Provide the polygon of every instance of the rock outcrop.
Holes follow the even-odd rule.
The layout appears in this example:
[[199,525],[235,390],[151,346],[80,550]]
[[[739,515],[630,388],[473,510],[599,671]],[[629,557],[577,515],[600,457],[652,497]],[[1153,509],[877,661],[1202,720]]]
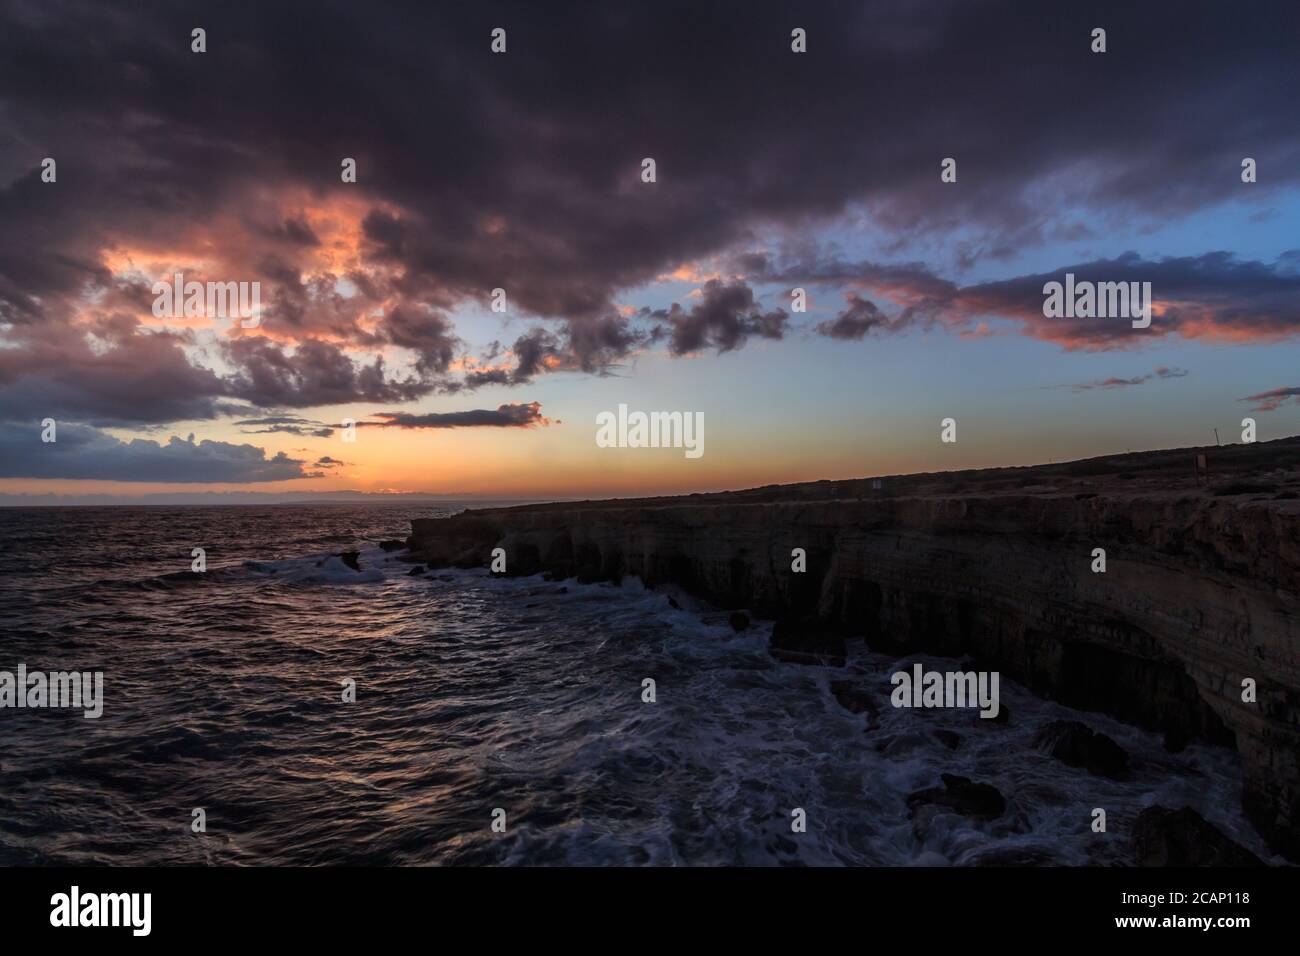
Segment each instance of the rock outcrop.
[[[1245,810],[1274,848],[1300,860],[1300,499],[1300,439],[1250,445],[1136,454],[1060,465],[885,478],[878,489],[866,480],[823,482],[674,498],[568,503],[473,511],[450,519],[416,519],[409,543],[414,557],[438,566],[486,567],[494,547],[506,550],[508,573],[596,581],[636,575],[650,586],[671,582],[727,608],[742,608],[779,622],[772,644],[797,658],[837,658],[845,634],[862,635],[873,650],[966,655],[1052,699],[1187,739],[1235,746],[1242,760]],[[1198,485],[1191,462],[1198,452],[1209,457],[1212,484]],[[1243,700],[1243,681],[1254,681],[1255,701]],[[1097,571],[1097,549],[1104,549],[1105,571]]]
[[1099,775],[1115,778],[1122,776],[1128,766],[1128,755],[1114,740],[1104,734],[1097,732],[1077,721],[1054,721],[1038,733],[1035,740],[1035,745],[1070,766],[1081,767]]
[[920,807],[933,806],[976,819],[991,820],[1001,816],[1006,810],[1006,800],[996,788],[988,784],[974,782],[965,777],[949,774],[941,774],[942,786],[915,791],[906,798],[909,809],[914,816]]
[[1259,866],[1263,864],[1256,856],[1234,842],[1190,808],[1175,810],[1157,806],[1144,809],[1135,821],[1132,838],[1132,844],[1135,861],[1140,866],[1219,866],[1240,867]]
[[868,714],[870,718],[878,715],[879,711],[876,701],[869,689],[857,682],[850,680],[835,680],[830,682],[830,690],[833,697],[844,709],[854,714]]

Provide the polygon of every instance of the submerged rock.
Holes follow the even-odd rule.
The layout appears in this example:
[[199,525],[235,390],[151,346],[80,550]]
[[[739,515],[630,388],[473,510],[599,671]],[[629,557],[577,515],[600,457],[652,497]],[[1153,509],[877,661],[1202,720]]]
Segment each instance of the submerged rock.
[[1234,842],[1188,806],[1178,810],[1155,806],[1144,809],[1138,816],[1133,828],[1132,845],[1135,861],[1139,866],[1220,866],[1233,867],[1260,866],[1264,863],[1252,853]]
[[1006,809],[1005,797],[990,784],[974,782],[965,777],[944,773],[941,777],[943,786],[915,791],[906,798],[911,816],[924,806],[937,806],[971,818],[989,820],[1002,816]]
[[935,735],[936,739],[948,749],[955,750],[959,747],[962,741],[961,735],[953,731],[945,730],[936,730]]
[[1054,721],[1039,732],[1035,739],[1034,745],[1070,766],[1085,768],[1092,773],[1113,778],[1120,777],[1128,768],[1128,755],[1113,739],[1095,731],[1078,721]]
[[772,656],[783,661],[798,663],[825,664],[833,666],[843,666],[845,659],[845,645],[843,633],[840,629],[814,618],[799,619],[784,617],[777,620],[774,625],[769,649]]
[[748,628],[750,624],[750,620],[749,615],[742,611],[734,611],[729,616],[729,623],[734,632],[740,632]]
[[981,867],[1039,867],[1055,865],[1056,861],[1051,852],[1043,847],[1006,846],[996,845],[980,851],[967,861],[970,866]]
[[605,578],[599,566],[594,564],[586,564],[578,569],[575,576],[578,584],[588,584],[601,582]]
[[339,553],[336,556],[340,558],[346,565],[355,571],[360,571],[361,569],[359,562],[359,551],[348,551]]
[[867,689],[851,680],[833,680],[830,684],[831,693],[839,704],[851,713],[858,714],[866,713],[874,717],[880,712],[873,697]]
[[380,546],[385,552],[407,549],[407,541],[396,539],[389,539],[380,542]]
[[1182,752],[1190,742],[1187,734],[1179,728],[1171,728],[1165,732],[1163,743],[1164,748],[1167,752],[1176,754]]
[[427,568],[423,565],[416,565],[410,569],[407,573],[408,576],[425,575]]

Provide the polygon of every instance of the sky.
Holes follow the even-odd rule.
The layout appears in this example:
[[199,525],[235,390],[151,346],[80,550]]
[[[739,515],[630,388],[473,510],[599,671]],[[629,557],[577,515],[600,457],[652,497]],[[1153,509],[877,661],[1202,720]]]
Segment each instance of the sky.
[[[1040,462],[1241,440],[1243,418],[1254,418],[1259,440],[1300,434],[1300,57],[1300,7],[1293,2],[1000,3],[642,3],[594,4],[122,3],[0,0],[0,503],[173,493],[355,491],[572,498],[720,490],[783,482]],[[1150,282],[1153,321],[1143,330],[1123,318],[1047,318],[1043,286],[1068,274],[1093,282]],[[600,446],[597,419],[619,407],[703,416],[704,451]],[[180,273],[186,283],[258,283],[257,315],[157,309],[157,285]],[[954,418],[956,442],[940,440],[944,418]]]

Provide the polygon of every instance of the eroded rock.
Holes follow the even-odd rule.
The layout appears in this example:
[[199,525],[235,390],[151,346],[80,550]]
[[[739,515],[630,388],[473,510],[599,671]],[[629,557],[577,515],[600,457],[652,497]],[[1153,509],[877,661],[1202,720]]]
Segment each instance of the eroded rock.
[[1191,808],[1173,809],[1156,806],[1144,809],[1138,816],[1133,828],[1132,847],[1136,864],[1142,866],[1211,866],[1234,867],[1260,866],[1264,863],[1256,856],[1230,839]]
[[878,715],[879,709],[872,694],[861,684],[851,680],[832,680],[830,684],[830,691],[837,702],[848,711],[855,714],[866,713],[873,717]]
[[[811,663],[842,662],[844,633],[862,637],[871,650],[973,657],[1040,696],[1169,735],[1171,747],[1192,740],[1234,747],[1242,760],[1244,809],[1272,846],[1300,862],[1300,677],[1294,664],[1300,621],[1293,608],[1300,587],[1300,509],[1296,501],[1213,495],[1193,482],[1188,464],[1194,450],[1207,454],[1221,480],[1261,480],[1264,473],[1300,466],[1300,439],[1232,446],[1147,452],[1046,466],[890,477],[888,495],[875,494],[869,480],[829,481],[669,498],[576,502],[492,509],[412,522],[412,554],[433,566],[486,567],[492,548],[505,547],[513,570],[538,555],[541,569],[563,579],[583,567],[593,580],[633,574],[650,586],[670,584],[721,607],[741,607],[776,622],[771,648],[774,657]],[[1242,705],[1240,684],[1247,659],[1260,686],[1258,704]],[[1091,548],[1106,547],[1113,573],[1092,573]],[[1003,703],[997,720],[977,720],[982,733],[993,733],[1009,711]],[[790,566],[795,548],[806,553],[805,571]]]
[[955,732],[943,729],[935,731],[934,735],[939,742],[949,750],[955,750],[960,747],[962,740],[961,735]]
[[1054,721],[1041,730],[1035,737],[1034,745],[1070,766],[1081,767],[1093,773],[1113,778],[1120,777],[1127,771],[1128,755],[1114,740],[1104,734],[1096,732],[1079,721]]
[[845,644],[842,630],[815,618],[800,618],[783,617],[777,619],[774,625],[770,645],[770,654],[780,660],[790,662],[843,666],[845,659]]
[[906,798],[910,813],[914,815],[919,808],[926,806],[937,806],[974,819],[991,820],[1000,816],[1006,811],[1006,802],[1002,794],[990,784],[975,782],[966,777],[950,774],[941,774],[942,786],[915,791]]

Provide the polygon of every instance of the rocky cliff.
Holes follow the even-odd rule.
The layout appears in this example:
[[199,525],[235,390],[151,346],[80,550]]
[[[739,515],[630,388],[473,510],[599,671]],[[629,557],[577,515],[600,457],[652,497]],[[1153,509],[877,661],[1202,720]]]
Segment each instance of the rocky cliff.
[[[1243,761],[1245,810],[1278,852],[1300,858],[1300,439],[1265,444],[1138,454],[1035,468],[976,471],[808,484],[674,498],[567,503],[468,512],[450,519],[415,520],[409,545],[431,565],[486,566],[495,547],[504,548],[508,572],[601,580],[636,574],[649,586],[672,581],[718,604],[777,619],[773,646],[793,654],[838,654],[845,635],[862,634],[873,649],[912,649],[972,657],[1049,697],[1165,732],[1172,748],[1193,737],[1235,746]],[[1209,479],[1198,477],[1192,463],[1199,452],[1208,458]],[[1243,701],[1243,680],[1256,682],[1256,701]],[[1095,570],[1097,548],[1105,551],[1105,571]],[[801,550],[807,569],[794,570]]]

